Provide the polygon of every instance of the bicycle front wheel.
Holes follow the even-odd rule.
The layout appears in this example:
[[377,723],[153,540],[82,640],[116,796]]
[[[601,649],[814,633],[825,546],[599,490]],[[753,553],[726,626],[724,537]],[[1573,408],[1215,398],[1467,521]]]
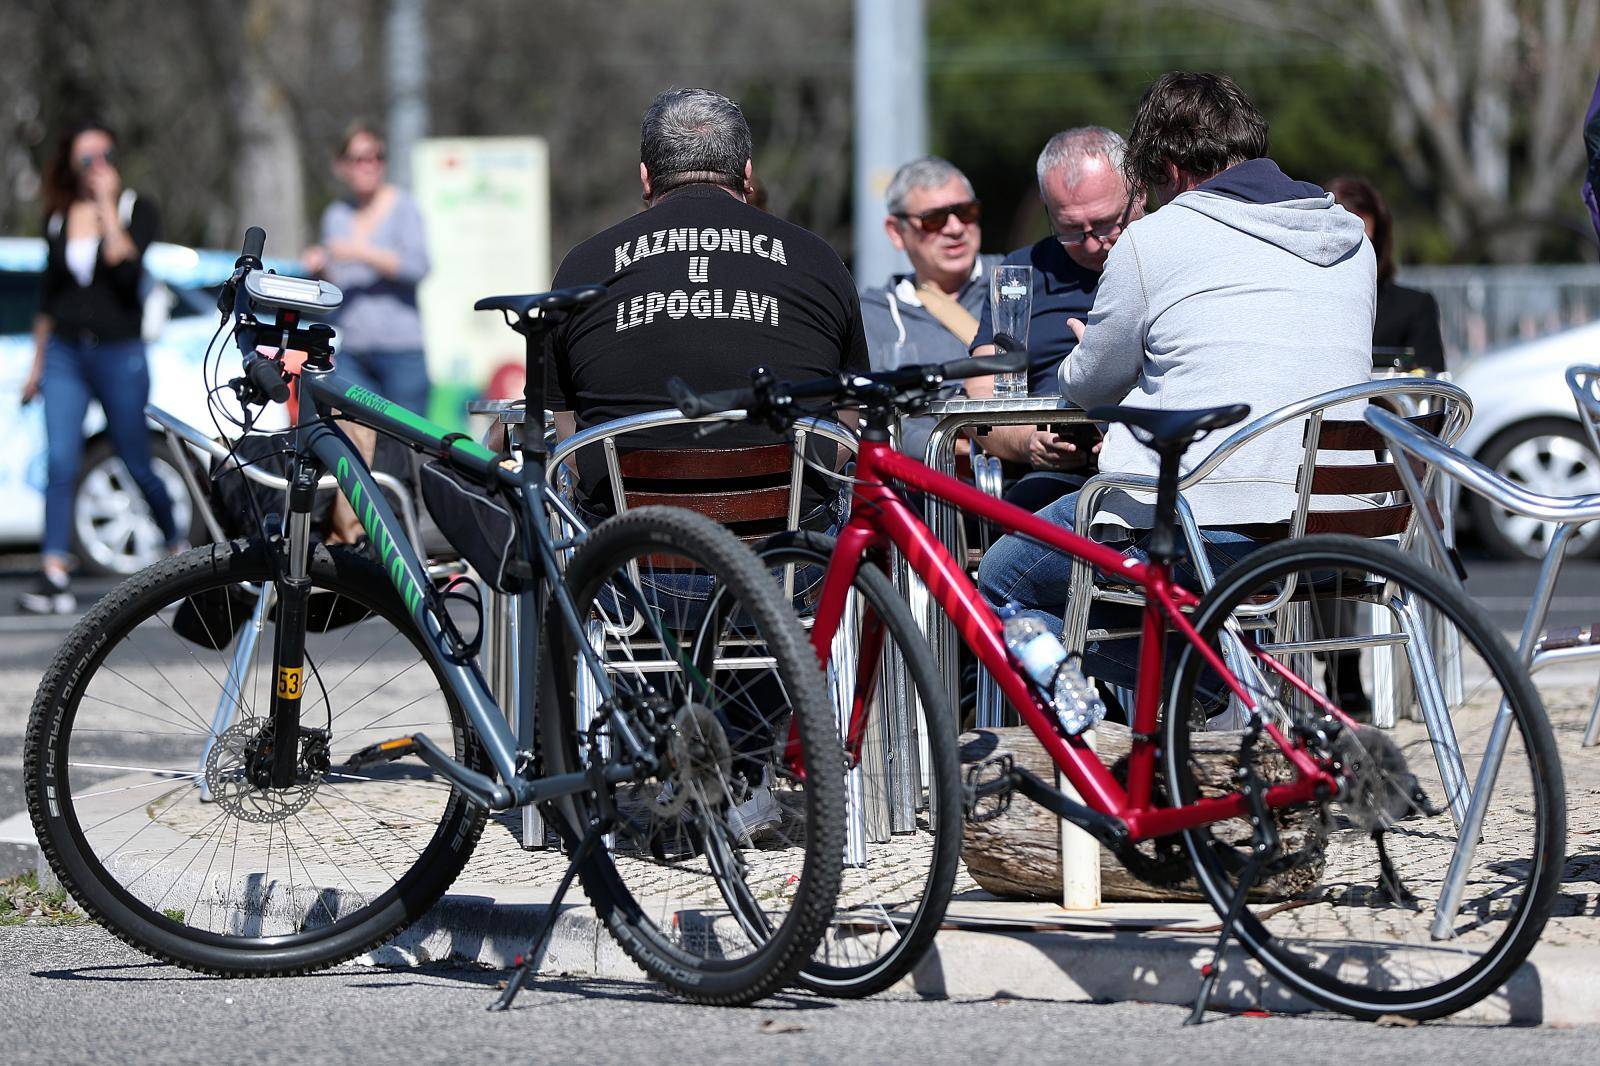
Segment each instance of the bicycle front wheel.
[[[826,995],[865,997],[886,989],[912,970],[926,951],[944,917],[957,874],[962,836],[960,771],[954,719],[930,649],[906,603],[886,573],[870,560],[861,562],[834,647],[850,661],[829,661],[827,672],[830,694],[848,711],[840,732],[849,730],[848,712],[858,695],[862,702],[861,731],[845,740],[852,765],[847,776],[847,863],[832,929],[801,974],[801,985]],[[771,538],[759,552],[803,615],[812,613],[836,543],[832,537],[801,531]]]
[[205,546],[162,561],[124,582],[83,617],[47,669],[33,706],[25,746],[28,807],[44,853],[65,888],[92,917],[133,946],[170,963],[228,976],[296,974],[336,963],[382,943],[429,909],[466,863],[483,828],[485,813],[430,769],[410,761],[349,769],[350,754],[383,740],[425,732],[466,766],[485,771],[483,750],[380,567],[368,557],[316,546],[311,560],[297,780],[283,789],[254,784],[271,744],[272,665],[276,616],[270,597],[274,570],[264,548],[243,541]]
[[[585,891],[619,943],[644,970],[687,999],[712,1004],[750,1003],[790,983],[827,930],[841,882],[844,764],[818,663],[792,610],[756,557],[727,530],[697,513],[647,506],[600,524],[573,556],[566,575],[588,648],[558,651],[557,675],[573,698],[557,713],[541,714],[547,767],[557,773],[629,761],[629,737],[651,750],[660,768],[653,777],[612,785],[604,795],[577,794],[557,804],[573,837],[599,824],[606,838],[579,869]],[[604,687],[596,680],[589,651],[603,664]]]
[[[1423,1019],[1463,1010],[1499,987],[1530,952],[1551,911],[1563,862],[1565,827],[1563,782],[1554,739],[1537,692],[1504,638],[1458,587],[1387,545],[1344,536],[1315,536],[1259,549],[1224,574],[1194,615],[1197,630],[1255,695],[1265,720],[1295,738],[1340,780],[1339,792],[1303,812],[1247,904],[1237,930],[1243,943],[1272,974],[1314,1003],[1361,1017],[1397,1014]],[[1183,653],[1166,722],[1168,779],[1184,802],[1238,786],[1201,768],[1194,732],[1241,712],[1192,647]],[[1187,834],[1199,886],[1221,913],[1233,899],[1253,838],[1242,817]],[[1251,749],[1253,769],[1269,784],[1294,775],[1264,734]]]

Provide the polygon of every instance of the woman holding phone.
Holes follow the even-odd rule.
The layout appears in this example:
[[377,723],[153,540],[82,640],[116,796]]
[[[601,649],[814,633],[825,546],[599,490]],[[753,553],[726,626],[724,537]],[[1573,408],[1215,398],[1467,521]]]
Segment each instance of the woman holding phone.
[[47,440],[47,484],[41,572],[33,587],[19,598],[19,607],[32,613],[71,613],[77,606],[69,584],[69,547],[77,480],[83,448],[83,422],[92,398],[104,410],[109,438],[144,497],[171,551],[181,546],[169,494],[152,467],[144,411],[149,391],[149,374],[143,337],[142,256],[159,229],[159,216],[154,202],[124,187],[116,163],[116,137],[102,123],[86,121],[64,131],[44,171],[43,188],[47,257],[41,284],[40,311],[34,323],[35,359],[21,396],[23,403],[43,397]]

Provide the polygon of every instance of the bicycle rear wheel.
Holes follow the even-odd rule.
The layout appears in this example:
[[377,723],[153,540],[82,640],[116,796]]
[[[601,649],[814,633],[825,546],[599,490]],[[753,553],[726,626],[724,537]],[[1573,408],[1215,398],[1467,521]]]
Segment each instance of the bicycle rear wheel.
[[[832,929],[801,973],[801,985],[822,994],[863,998],[890,987],[918,964],[942,922],[957,875],[962,833],[960,770],[954,720],[929,647],[892,580],[875,564],[865,560],[858,570],[844,620],[854,663],[828,663],[829,689],[837,702],[844,691],[865,693],[865,731],[858,741],[860,755],[846,783],[859,852],[846,866]],[[780,569],[775,576],[791,582],[793,600],[803,616],[813,611],[824,573],[834,553],[835,539],[819,533],[782,534],[767,541],[759,553],[765,565],[793,567],[792,576]]]
[[557,774],[626,758],[625,731],[652,748],[662,767],[654,778],[613,785],[605,795],[577,794],[557,804],[571,838],[598,823],[609,832],[579,871],[585,891],[614,936],[642,968],[687,999],[714,1004],[750,1003],[790,983],[826,932],[839,888],[843,817],[843,759],[817,661],[791,608],[753,554],[721,526],[692,512],[648,506],[600,524],[573,556],[565,577],[590,646],[602,658],[612,694],[603,700],[587,663],[551,629],[561,686],[575,698],[561,703],[562,713],[541,714],[547,769]]
[[[1317,536],[1262,548],[1226,572],[1195,613],[1195,626],[1258,698],[1268,721],[1299,737],[1341,780],[1340,794],[1315,805],[1314,829],[1298,836],[1270,868],[1265,890],[1251,894],[1237,930],[1242,941],[1271,973],[1314,1003],[1361,1017],[1397,1014],[1423,1019],[1462,1010],[1499,987],[1532,949],[1551,911],[1563,862],[1565,831],[1564,790],[1553,736],[1537,692],[1503,637],[1458,587],[1387,545],[1344,536]],[[1166,721],[1168,777],[1183,802],[1217,791],[1190,757],[1192,729],[1226,709],[1216,676],[1186,647]],[[1250,826],[1238,818],[1192,832],[1186,838],[1201,888],[1220,913],[1232,901],[1251,840]],[[1254,766],[1268,783],[1293,776],[1264,735],[1254,747]],[[1385,729],[1344,720],[1342,708],[1363,702],[1363,687]],[[1460,825],[1483,806],[1482,832],[1475,838]],[[1458,871],[1459,904],[1449,898],[1452,865]]]
[[425,652],[410,618],[379,566],[367,557],[317,546],[311,556],[299,775],[287,790],[252,785],[250,767],[271,742],[271,668],[276,616],[257,590],[273,581],[272,563],[261,547],[243,541],[202,547],[162,561],[129,579],[99,602],[72,631],[46,671],[33,706],[25,746],[25,777],[30,814],[46,857],[72,898],[107,929],[150,956],[223,976],[266,976],[305,972],[349,958],[386,940],[428,910],[470,858],[486,814],[428,768],[408,761],[352,770],[343,767],[353,752],[383,740],[425,731],[469,768],[487,769],[480,743]]

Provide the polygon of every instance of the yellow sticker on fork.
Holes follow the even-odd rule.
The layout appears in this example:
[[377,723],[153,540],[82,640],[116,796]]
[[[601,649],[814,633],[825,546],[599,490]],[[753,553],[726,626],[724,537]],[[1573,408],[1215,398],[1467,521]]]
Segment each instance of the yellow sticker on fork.
[[279,666],[276,683],[276,696],[293,701],[301,699],[303,670],[299,667],[291,667]]

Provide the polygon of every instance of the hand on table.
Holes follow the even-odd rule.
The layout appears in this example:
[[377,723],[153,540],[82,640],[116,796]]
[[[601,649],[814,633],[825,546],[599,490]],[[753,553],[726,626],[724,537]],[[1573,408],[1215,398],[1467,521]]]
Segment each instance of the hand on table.
[[1086,465],[1092,455],[1099,453],[1101,445],[1098,441],[1091,447],[1086,447],[1048,430],[1034,430],[1028,439],[1027,449],[1028,462],[1036,470],[1068,470]]

